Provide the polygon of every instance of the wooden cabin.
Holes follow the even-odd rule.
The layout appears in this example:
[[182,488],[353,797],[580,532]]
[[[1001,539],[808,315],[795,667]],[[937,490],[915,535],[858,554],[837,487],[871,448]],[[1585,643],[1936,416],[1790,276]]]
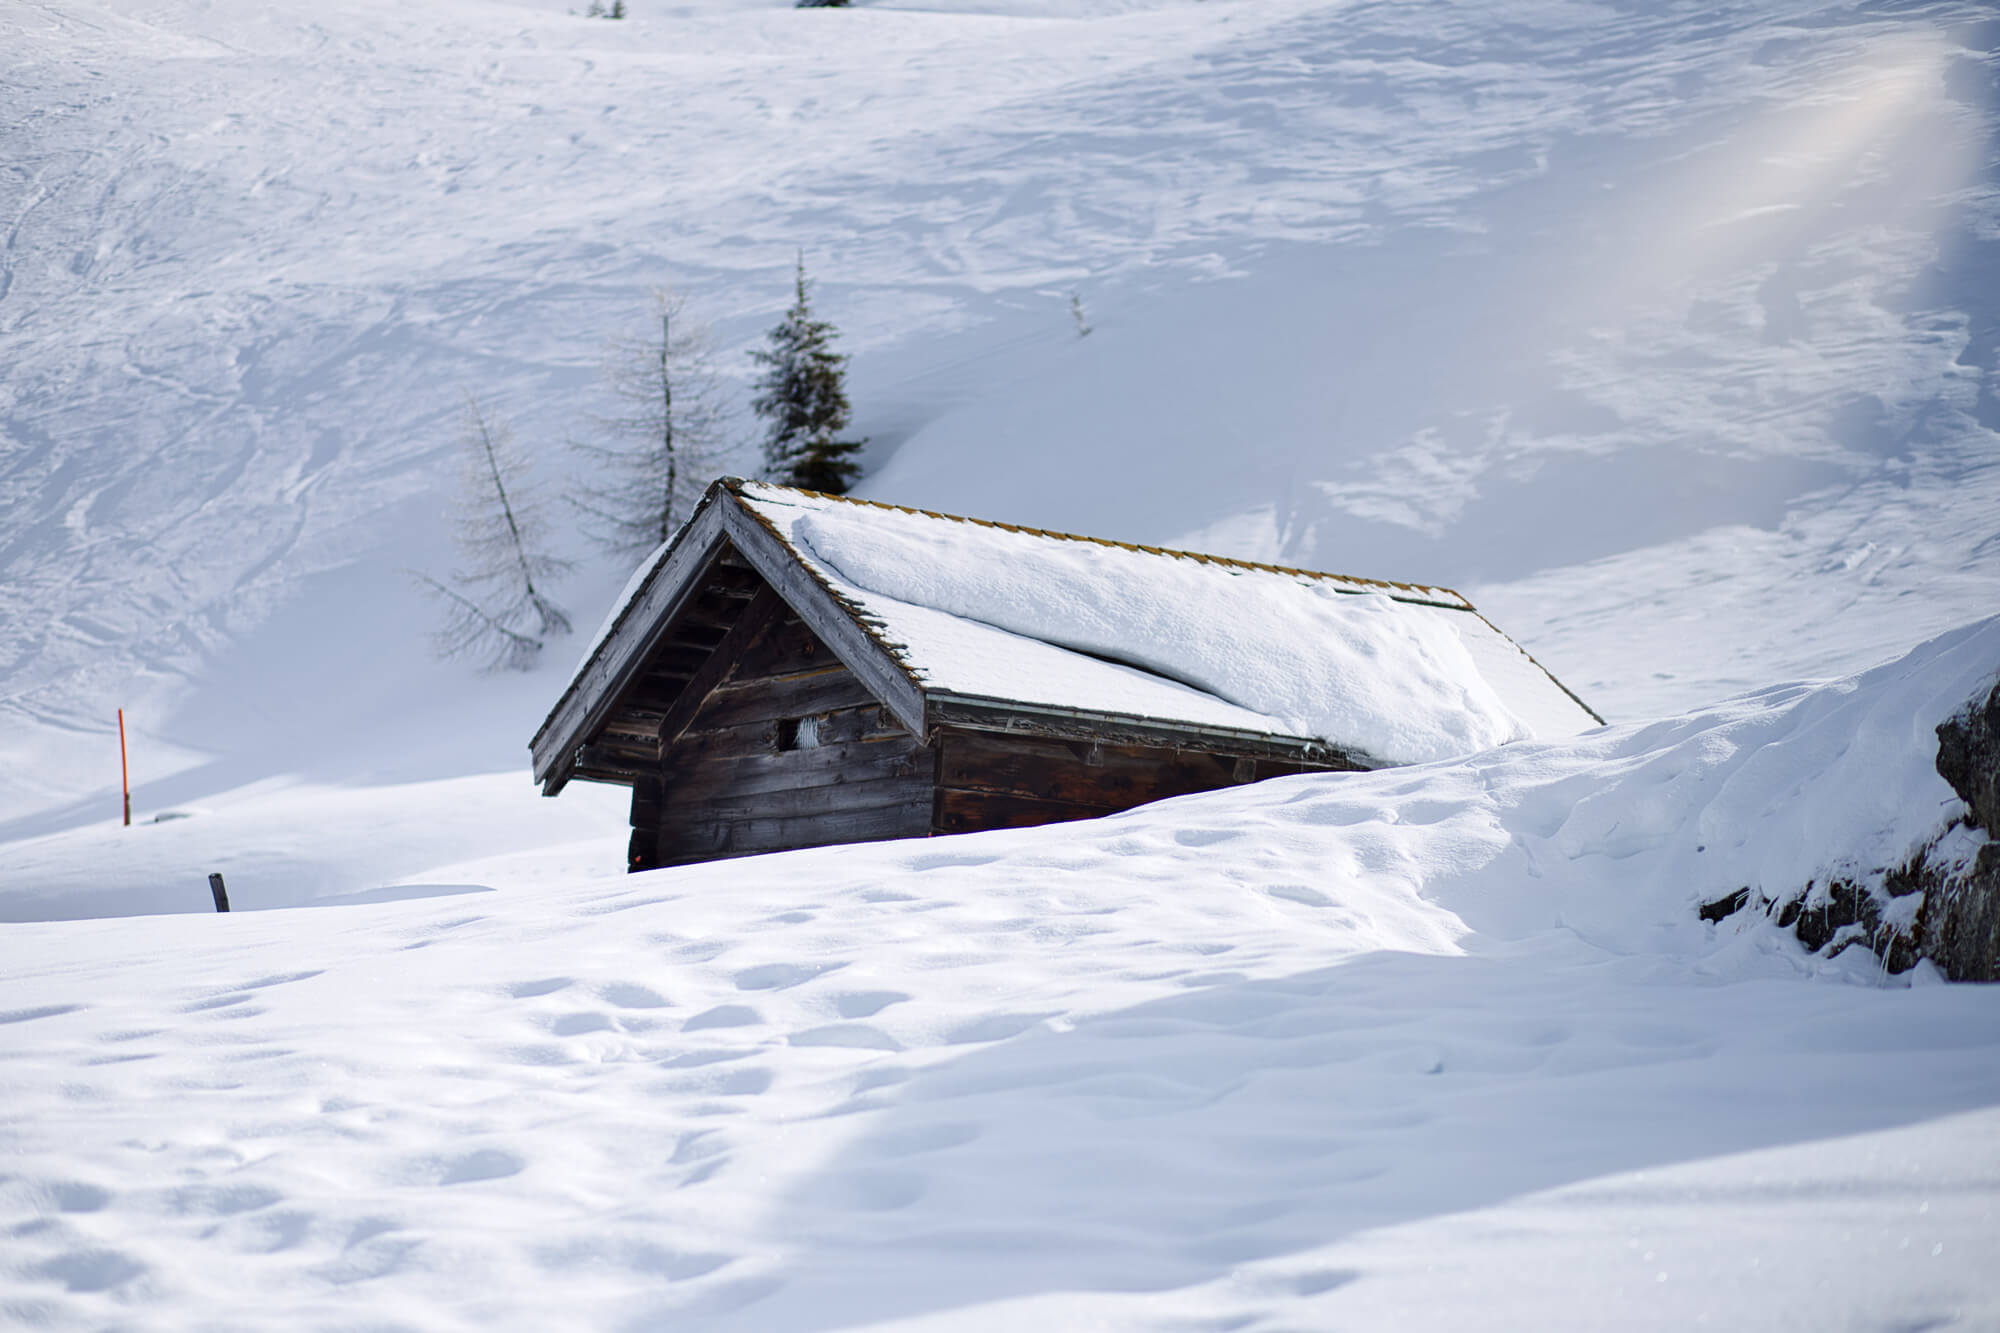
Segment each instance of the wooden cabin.
[[[861,586],[815,548],[813,523],[839,519],[849,552],[879,525],[906,541],[973,534],[1014,543],[1077,543],[1134,556],[1127,563],[1141,579],[1154,561],[1197,562],[1202,577],[1276,576],[1309,591],[1376,592],[1410,605],[1449,610],[1478,641],[1513,691],[1510,706],[1540,714],[1540,732],[1582,730],[1599,720],[1450,590],[1352,579],[1016,528],[727,478],[714,484],[682,532],[644,565],[531,744],[535,778],[551,797],[573,778],[630,786],[632,871],[794,848],[1026,826],[1104,815],[1159,799],[1287,774],[1378,767],[1384,760],[1326,737],[1289,734],[1272,719],[1106,649],[1083,650],[1013,632],[959,608],[937,609]],[[1012,561],[996,559],[990,577],[1004,584]]]

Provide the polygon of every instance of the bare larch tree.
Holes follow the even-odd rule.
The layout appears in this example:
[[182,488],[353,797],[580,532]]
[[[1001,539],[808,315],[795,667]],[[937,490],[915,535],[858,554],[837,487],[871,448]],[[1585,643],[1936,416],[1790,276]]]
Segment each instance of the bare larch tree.
[[530,669],[547,640],[571,632],[569,617],[545,595],[544,587],[572,566],[549,549],[550,529],[540,497],[530,478],[530,460],[516,443],[505,422],[489,413],[468,393],[461,436],[460,485],[452,510],[453,537],[463,565],[447,583],[423,574],[416,575],[446,608],[445,624],[432,638],[441,657],[480,656],[493,669]]
[[702,495],[723,454],[724,401],[707,331],[686,315],[684,300],[663,289],[655,291],[654,329],[648,336],[612,342],[607,354],[603,376],[620,409],[593,420],[601,439],[573,445],[585,463],[588,479],[580,482],[572,502],[584,513],[586,533],[606,548],[625,557],[643,554],[674,535]]

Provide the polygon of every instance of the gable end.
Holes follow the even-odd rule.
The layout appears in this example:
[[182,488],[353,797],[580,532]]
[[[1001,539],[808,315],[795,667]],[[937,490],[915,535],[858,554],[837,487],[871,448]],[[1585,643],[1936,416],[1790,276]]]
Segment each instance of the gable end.
[[555,796],[572,777],[630,784],[641,779],[662,753],[658,734],[673,707],[759,587],[765,587],[816,634],[914,735],[924,731],[922,687],[857,610],[809,569],[761,517],[747,510],[731,488],[718,484],[662,556],[595,647],[531,742],[534,776],[547,796]]

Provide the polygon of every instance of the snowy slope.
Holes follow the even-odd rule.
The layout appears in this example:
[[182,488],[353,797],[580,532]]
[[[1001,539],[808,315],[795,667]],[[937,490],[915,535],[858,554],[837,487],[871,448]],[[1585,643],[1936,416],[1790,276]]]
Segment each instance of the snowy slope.
[[[1884,984],[1865,950],[1817,961],[1760,917],[1704,926],[1694,906],[1745,881],[1771,888],[1897,855],[1953,814],[1956,800],[1930,767],[1929,728],[1997,674],[2000,620],[1984,621],[1857,680],[1783,689],[1677,720],[1414,768],[1278,780],[1056,828],[806,852],[623,877],[598,840],[426,871],[435,900],[9,927],[0,1011],[7,1076],[0,1311],[25,1326],[731,1329],[1286,1328],[1987,1329],[2000,1315],[2000,988]],[[447,807],[452,794],[408,792],[409,813]],[[297,824],[272,818],[260,836],[285,847]]]
[[[2000,1323],[2000,1013],[1990,988],[1885,983],[1868,957],[1815,960],[1756,920],[1701,925],[1692,906],[1738,887],[1881,866],[1950,817],[1928,730],[2000,661],[1992,620],[1860,680],[1774,685],[1861,668],[2000,606],[2000,238],[1995,21],[1985,0],[1912,4],[989,0],[824,11],[702,0],[603,24],[551,0],[0,0],[0,1138],[0,1324],[39,1328],[1214,1329],[1988,1328]],[[603,341],[637,331],[653,283],[682,287],[735,364],[785,301],[800,247],[850,351],[873,497],[1055,528],[1458,587],[1613,721],[1665,719],[1419,769],[1259,785],[1057,829],[815,852],[625,878],[620,791],[533,797],[522,748],[567,665],[501,680],[430,662],[408,568],[440,570],[451,424],[467,390],[513,420],[559,485],[591,409]],[[117,828],[115,707],[129,710],[139,824]],[[586,624],[629,572],[597,562],[559,591]],[[225,870],[238,912],[207,912],[209,871]]]
[[[385,674],[451,699],[451,679],[423,660],[424,607],[402,569],[442,569],[443,454],[465,389],[550,446],[587,432],[599,348],[643,319],[647,285],[672,280],[716,323],[730,365],[786,298],[785,269],[801,246],[852,351],[859,426],[877,439],[873,496],[1041,525],[1461,587],[1608,716],[1669,712],[1778,678],[1861,667],[1995,602],[1995,28],[1979,2],[1870,7],[1802,0],[1624,9],[1598,4],[1034,3],[815,12],[737,3],[638,7],[618,25],[502,0],[342,0],[300,12],[251,2],[0,4],[0,122],[10,126],[0,218],[0,805],[14,834],[67,825],[105,808],[113,708],[132,713],[141,779],[287,771],[297,752],[268,733],[306,705],[342,735],[379,728]],[[533,707],[459,701],[410,723],[439,738],[532,729]],[[600,563],[563,591],[586,621],[623,577]],[[1079,341],[1067,311],[1074,290],[1095,330]]]

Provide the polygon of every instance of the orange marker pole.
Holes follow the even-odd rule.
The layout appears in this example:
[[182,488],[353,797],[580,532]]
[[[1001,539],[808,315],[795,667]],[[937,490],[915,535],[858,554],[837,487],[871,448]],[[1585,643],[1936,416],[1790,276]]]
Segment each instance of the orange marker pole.
[[120,742],[121,766],[121,784],[123,792],[123,824],[129,827],[131,822],[131,802],[129,784],[129,770],[127,759],[125,729],[122,708],[117,711]]

